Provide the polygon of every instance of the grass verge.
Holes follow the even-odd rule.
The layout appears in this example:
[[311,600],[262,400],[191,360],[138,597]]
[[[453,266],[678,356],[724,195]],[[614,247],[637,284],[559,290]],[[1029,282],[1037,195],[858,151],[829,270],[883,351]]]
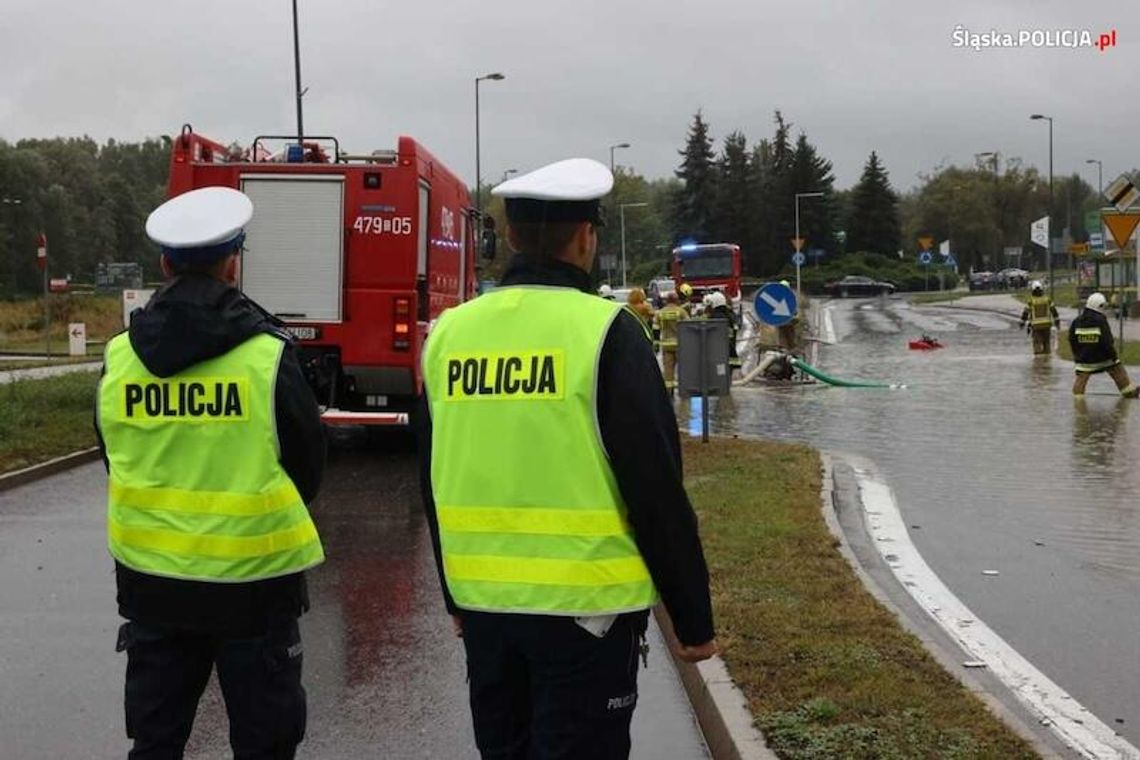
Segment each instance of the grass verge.
[[684,441],[688,491],[700,516],[702,537],[710,570],[719,641],[734,681],[741,687],[769,745],[783,758],[1030,758],[1036,756],[1029,746],[938,664],[863,587],[842,556],[820,513],[821,474],[818,453],[804,446],[720,438],[710,445]]
[[37,380],[26,380],[0,385],[0,473],[16,470],[94,445],[96,441],[93,429],[93,409],[98,372],[79,372],[63,376]]
[[[66,353],[68,349],[68,322],[85,322],[88,341],[104,341],[122,330],[122,306],[119,298],[110,296],[52,295],[49,299],[51,325],[50,346],[54,354]],[[43,330],[43,297],[12,301],[0,301],[0,350],[12,351],[43,352],[45,345]],[[90,346],[88,353],[98,355],[102,349],[101,345]]]

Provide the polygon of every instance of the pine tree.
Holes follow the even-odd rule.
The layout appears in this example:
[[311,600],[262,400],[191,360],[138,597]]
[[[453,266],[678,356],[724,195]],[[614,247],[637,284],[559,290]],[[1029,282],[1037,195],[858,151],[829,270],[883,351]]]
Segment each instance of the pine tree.
[[712,242],[716,196],[716,178],[713,145],[707,124],[698,110],[690,127],[685,149],[680,152],[682,163],[675,175],[684,183],[675,197],[674,240],[695,240],[699,242]]
[[790,182],[794,153],[790,138],[791,123],[785,121],[781,112],[777,110],[774,114],[776,129],[771,140],[762,140],[753,157],[753,172],[755,192],[753,204],[755,224],[753,238],[755,250],[746,256],[748,262],[747,271],[752,274],[765,275],[778,271],[786,258],[790,243],[794,197]]
[[800,234],[807,241],[803,250],[820,249],[833,254],[836,250],[834,235],[834,225],[835,217],[832,206],[832,196],[834,181],[831,162],[819,156],[815,148],[807,139],[806,134],[800,132],[792,158],[787,193],[791,201],[792,209],[785,230],[783,250],[791,252],[791,239],[795,233],[795,194],[821,192],[823,196],[801,199],[799,204]]
[[719,241],[736,243],[746,250],[752,248],[750,213],[753,189],[746,136],[736,130],[725,138],[723,151],[717,162],[718,187],[714,234]]
[[867,251],[893,256],[900,246],[900,228],[898,212],[898,198],[895,192],[891,189],[887,173],[879,161],[876,152],[872,151],[859,182],[852,191],[851,206],[846,225],[847,238],[846,251]]

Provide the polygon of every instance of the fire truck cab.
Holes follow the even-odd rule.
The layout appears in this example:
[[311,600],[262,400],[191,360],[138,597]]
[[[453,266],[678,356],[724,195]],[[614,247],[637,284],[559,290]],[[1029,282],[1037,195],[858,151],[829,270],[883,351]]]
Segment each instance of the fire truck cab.
[[[241,265],[241,290],[282,321],[297,340],[302,365],[328,424],[407,424],[409,412],[422,387],[420,354],[430,323],[443,311],[477,295],[474,214],[466,185],[413,138],[400,136],[396,149],[355,156],[343,153],[334,137],[258,137],[248,149],[229,147],[196,134],[187,124],[173,141],[169,185],[170,197],[207,185],[238,188],[252,199],[255,211],[247,232]],[[272,141],[285,141],[284,150],[271,153]]]
[[677,287],[686,282],[693,288],[693,300],[699,302],[704,295],[715,290],[723,292],[730,303],[739,300],[742,274],[741,250],[737,244],[719,243],[715,244],[685,244],[673,249],[671,274]]

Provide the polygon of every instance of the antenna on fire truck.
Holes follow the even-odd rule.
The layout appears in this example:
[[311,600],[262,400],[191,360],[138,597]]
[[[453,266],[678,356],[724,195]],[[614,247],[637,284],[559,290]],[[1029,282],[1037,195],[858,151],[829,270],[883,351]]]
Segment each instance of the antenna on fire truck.
[[299,46],[299,34],[297,0],[292,0],[294,46],[296,102],[297,116],[297,141],[298,151],[303,151],[303,140],[304,134],[303,130],[302,99],[308,88],[302,89],[301,82],[301,70]]

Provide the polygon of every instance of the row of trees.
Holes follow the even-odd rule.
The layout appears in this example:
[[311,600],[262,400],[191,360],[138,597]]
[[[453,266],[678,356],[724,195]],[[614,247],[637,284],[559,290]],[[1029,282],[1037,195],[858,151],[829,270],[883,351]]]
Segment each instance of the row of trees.
[[[617,167],[614,191],[606,201],[609,223],[601,232],[600,250],[614,266],[600,273],[613,283],[621,280],[621,219],[624,214],[626,259],[633,283],[664,272],[672,247],[686,241],[739,243],[744,251],[746,273],[767,277],[789,266],[795,229],[795,194],[822,192],[824,196],[800,199],[800,228],[808,249],[833,257],[850,251],[914,257],[920,235],[949,241],[961,268],[996,269],[1012,263],[1002,253],[1008,247],[1023,249],[1031,256],[1021,263],[1041,267],[1045,261],[1028,239],[1030,221],[1050,212],[1054,236],[1077,242],[1088,240],[1085,213],[1102,205],[1097,192],[1077,175],[1055,178],[1051,201],[1047,178],[1018,160],[990,155],[972,166],[940,166],[918,177],[919,185],[901,194],[893,189],[877,153],[871,152],[859,182],[852,189],[836,190],[831,164],[801,132],[793,138],[793,125],[776,111],[773,134],[752,146],[740,130],[726,135],[717,151],[709,125],[699,111],[692,119],[675,177],[649,180],[626,167]],[[51,274],[91,281],[98,262],[135,261],[143,264],[147,279],[158,279],[156,249],[144,238],[145,215],[163,199],[169,158],[169,138],[99,145],[88,137],[0,141],[0,295],[37,292],[40,274],[35,265],[35,238],[41,231],[48,235]],[[501,201],[491,199],[487,210],[503,223]],[[507,256],[486,272],[493,276]]]
[[156,250],[145,237],[144,224],[147,213],[164,198],[170,150],[168,139],[152,139],[137,143],[108,142],[102,146],[88,138],[25,139],[13,144],[0,140],[0,294],[37,292],[41,275],[35,264],[35,239],[40,232],[47,235],[49,246],[49,271],[54,278],[70,275],[90,282],[98,262],[133,261],[143,263],[149,279],[158,277]]

